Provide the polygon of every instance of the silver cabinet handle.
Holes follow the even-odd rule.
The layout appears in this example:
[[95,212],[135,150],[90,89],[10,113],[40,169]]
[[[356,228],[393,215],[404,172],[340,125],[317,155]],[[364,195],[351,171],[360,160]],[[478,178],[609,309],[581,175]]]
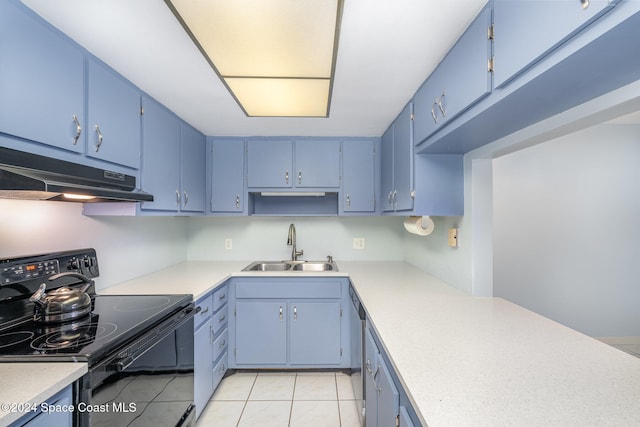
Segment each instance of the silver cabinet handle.
[[297,308],[295,305],[293,309],[294,320],[297,320]]
[[223,322],[226,318],[227,317],[223,314],[221,315],[220,315],[218,320],[219,322]]
[[287,171],[285,171],[285,184],[289,184],[289,172]]
[[240,196],[238,193],[236,196],[235,205],[238,210],[240,207]]
[[212,326],[210,324],[209,328],[210,332],[210,344],[213,344],[214,340],[214,335]]
[[350,195],[347,194],[346,199],[346,204],[347,208],[349,208],[351,203],[350,199]]
[[393,191],[390,191],[388,194],[387,198],[388,204],[392,205],[393,203]]
[[95,151],[98,152],[103,142],[103,136],[98,125],[95,125],[95,129],[98,139],[98,140],[95,147]]
[[437,111],[438,105],[438,100],[437,97],[434,101],[433,105],[432,103],[431,115],[433,119],[436,124],[438,123]]
[[446,117],[446,113],[445,109],[444,102],[446,99],[446,95],[445,91],[443,91],[441,96],[440,97],[437,101],[437,103],[438,107],[441,112],[443,117]]
[[392,199],[393,201],[394,206],[397,202],[397,190],[394,190],[393,193]]
[[222,300],[226,298],[226,294],[224,293],[219,296],[219,300]]
[[209,310],[209,309],[208,305],[206,308],[200,311],[201,316],[202,315],[206,314]]
[[189,199],[189,195],[187,191],[182,192],[184,193],[184,206],[186,207],[188,203]]
[[76,115],[73,115],[72,117],[73,121],[76,126],[76,132],[73,139],[73,145],[77,145],[77,143],[81,135],[82,129],[82,128]]
[[302,171],[300,170],[298,174],[298,178],[299,184],[302,184]]
[[226,340],[222,340],[219,344],[219,347],[217,348],[222,349],[226,344]]
[[280,306],[279,311],[279,319],[282,320],[283,318],[283,308],[284,307]]
[[223,363],[218,371],[218,374],[223,374],[225,371],[225,366]]
[[179,191],[177,190],[175,191],[176,195],[176,206],[180,206],[181,200],[181,195]]

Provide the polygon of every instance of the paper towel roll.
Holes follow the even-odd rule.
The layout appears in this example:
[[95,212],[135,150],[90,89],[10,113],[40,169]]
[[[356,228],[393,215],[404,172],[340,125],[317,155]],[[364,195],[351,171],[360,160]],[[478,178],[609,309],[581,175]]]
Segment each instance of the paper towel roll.
[[404,226],[406,230],[410,233],[422,236],[426,236],[431,234],[434,229],[434,223],[432,219],[428,216],[409,216],[404,221]]

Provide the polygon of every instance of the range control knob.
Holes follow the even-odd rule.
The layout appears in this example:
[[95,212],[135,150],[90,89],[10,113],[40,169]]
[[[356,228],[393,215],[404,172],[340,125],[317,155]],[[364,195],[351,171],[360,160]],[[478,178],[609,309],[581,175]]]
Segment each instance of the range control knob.
[[81,267],[80,266],[78,259],[74,257],[75,258],[70,259],[67,265],[67,270],[77,270]]

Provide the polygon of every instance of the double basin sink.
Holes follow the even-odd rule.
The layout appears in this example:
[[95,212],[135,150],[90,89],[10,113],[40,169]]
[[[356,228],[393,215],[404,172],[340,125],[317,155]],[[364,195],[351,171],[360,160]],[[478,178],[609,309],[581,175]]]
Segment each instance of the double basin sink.
[[335,272],[339,269],[334,261],[294,261],[291,260],[287,261],[257,261],[250,264],[241,271],[281,272],[306,272],[324,272],[331,271]]

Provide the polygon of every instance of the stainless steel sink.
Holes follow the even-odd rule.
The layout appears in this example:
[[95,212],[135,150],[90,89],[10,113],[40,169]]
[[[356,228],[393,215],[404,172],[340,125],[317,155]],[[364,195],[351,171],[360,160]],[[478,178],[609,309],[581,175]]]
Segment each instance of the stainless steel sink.
[[288,271],[297,272],[313,272],[334,271],[338,271],[338,268],[335,262],[319,261],[256,261],[245,267],[242,271],[251,271],[274,272]]

